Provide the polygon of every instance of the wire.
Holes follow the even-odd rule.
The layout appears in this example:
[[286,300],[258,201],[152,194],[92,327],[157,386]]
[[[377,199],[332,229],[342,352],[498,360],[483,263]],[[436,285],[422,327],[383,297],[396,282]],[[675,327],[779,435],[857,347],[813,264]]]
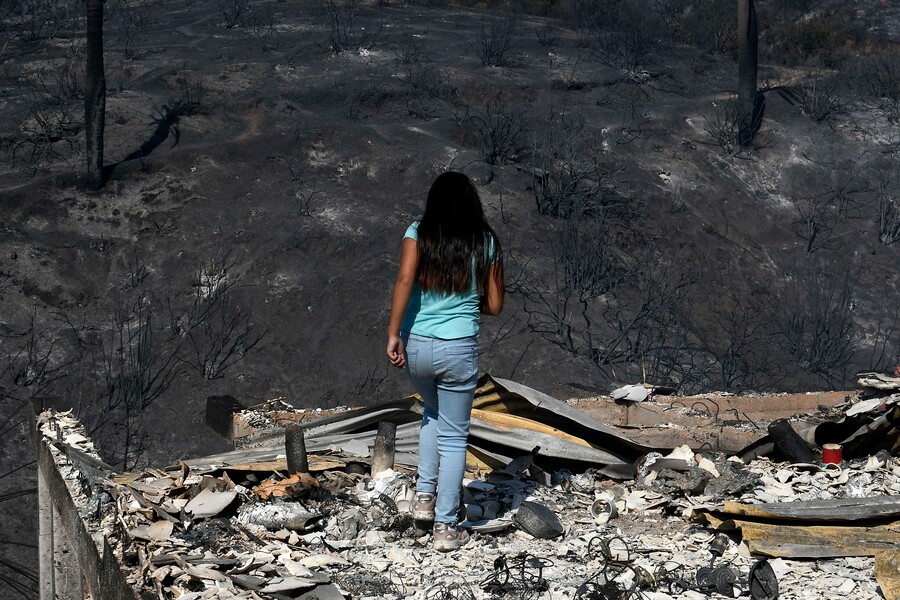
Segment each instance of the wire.
[[20,470],[28,467],[35,464],[38,461],[33,460],[9,471],[0,475],[0,479],[2,479],[9,475],[10,475]]
[[0,581],[6,583],[11,588],[27,599],[30,600],[37,596],[37,590],[35,590],[33,586],[26,586],[23,584],[0,573]]
[[26,566],[0,556],[0,564],[26,577],[37,584],[39,580],[37,572]]
[[509,558],[500,555],[493,563],[493,572],[480,582],[482,589],[492,594],[499,595],[516,593],[522,599],[535,598],[544,592],[549,590],[549,585],[543,577],[543,569],[554,565],[551,560],[537,557],[526,552]]
[[0,495],[0,503],[17,498],[28,495],[33,494],[37,492],[37,487],[34,488],[26,489],[8,493],[9,494]]
[[0,544],[5,544],[35,548],[39,547],[35,544],[23,542],[8,540],[0,540]]
[[433,586],[426,591],[425,596],[426,600],[476,600],[475,595],[467,583],[463,582],[453,582],[449,584],[440,583]]

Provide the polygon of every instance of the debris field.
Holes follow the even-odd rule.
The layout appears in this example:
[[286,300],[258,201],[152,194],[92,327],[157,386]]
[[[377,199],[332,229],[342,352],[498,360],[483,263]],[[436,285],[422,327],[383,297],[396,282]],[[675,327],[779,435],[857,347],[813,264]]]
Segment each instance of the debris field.
[[[779,439],[777,424],[742,452],[731,455],[688,447],[648,448],[565,410],[553,399],[512,382],[485,377],[476,402],[470,459],[459,511],[473,537],[461,550],[442,554],[431,549],[430,525],[413,521],[410,510],[414,487],[415,448],[406,437],[415,428],[416,398],[357,410],[336,411],[319,419],[296,418],[306,446],[303,469],[289,470],[282,421],[291,409],[279,406],[277,420],[243,410],[241,421],[281,430],[281,437],[259,434],[233,452],[139,473],[115,473],[100,460],[80,423],[69,413],[46,411],[37,416],[36,441],[47,449],[88,532],[98,547],[112,552],[135,598],[241,598],[578,599],[644,600],[748,597],[760,600],[820,598],[899,598],[900,586],[900,463],[894,458],[900,439],[900,377],[866,374],[859,378],[862,389],[837,408],[835,419],[806,428],[788,424],[790,440]],[[396,424],[396,442],[390,450],[393,467],[371,474],[376,425],[386,422]],[[820,447],[836,443],[843,455],[823,462]],[[800,462],[794,454],[806,450],[814,459]],[[583,449],[566,459],[569,445]],[[609,455],[594,462],[591,453]]]

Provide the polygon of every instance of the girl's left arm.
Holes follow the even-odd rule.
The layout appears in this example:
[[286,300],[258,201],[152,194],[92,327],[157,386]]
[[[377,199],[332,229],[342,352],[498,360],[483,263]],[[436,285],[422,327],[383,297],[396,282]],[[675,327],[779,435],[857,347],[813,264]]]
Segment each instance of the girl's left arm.
[[400,329],[412,292],[418,264],[418,246],[416,240],[409,238],[404,238],[403,242],[400,266],[394,288],[391,309],[391,313],[388,331],[387,355],[392,365],[398,368],[404,368],[405,364],[403,343],[400,337]]
[[488,272],[488,283],[481,309],[482,314],[494,316],[499,315],[503,308],[505,296],[505,289],[502,260],[491,265]]

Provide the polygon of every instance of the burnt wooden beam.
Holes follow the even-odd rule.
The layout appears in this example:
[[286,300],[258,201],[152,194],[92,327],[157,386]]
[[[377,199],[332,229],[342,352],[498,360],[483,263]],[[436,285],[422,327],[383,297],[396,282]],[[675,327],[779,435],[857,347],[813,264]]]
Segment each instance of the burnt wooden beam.
[[749,515],[743,516],[731,512],[737,503],[726,503],[725,510],[730,512],[701,509],[693,515],[692,519],[704,521],[714,528],[723,531],[740,530],[742,540],[753,554],[776,557],[819,559],[852,556],[876,556],[883,552],[900,553],[900,534],[894,530],[895,523],[880,524],[876,521],[791,521],[779,518],[766,518]]
[[388,421],[382,421],[378,423],[377,432],[374,445],[371,474],[374,475],[383,471],[394,468],[396,437],[396,424]]
[[751,553],[772,557],[822,559],[852,556],[875,556],[883,552],[900,552],[900,537],[896,532],[884,527],[869,527],[812,525],[788,525],[781,523],[760,523],[736,520],[727,527],[741,530],[742,539],[747,545]]
[[285,445],[288,473],[309,473],[308,457],[305,442],[305,435],[303,429],[295,425],[285,428]]
[[813,463],[817,462],[816,457],[800,436],[796,432],[787,420],[783,419],[779,419],[772,422],[768,427],[768,433],[776,446],[788,460],[794,463]]
[[884,495],[860,498],[837,498],[787,502],[754,504],[726,501],[724,513],[766,519],[809,521],[827,521],[835,523],[849,521],[886,520],[894,520],[900,517],[900,497],[892,495]]

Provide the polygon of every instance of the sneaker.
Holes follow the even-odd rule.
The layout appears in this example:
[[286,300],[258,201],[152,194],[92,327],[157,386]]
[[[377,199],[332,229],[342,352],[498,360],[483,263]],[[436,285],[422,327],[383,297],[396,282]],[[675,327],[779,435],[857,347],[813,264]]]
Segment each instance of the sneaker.
[[412,505],[412,516],[414,520],[423,521],[433,521],[435,517],[435,505],[436,501],[435,494],[416,492]]
[[450,551],[458,549],[464,545],[469,541],[470,537],[468,532],[457,524],[443,523],[435,523],[433,530],[433,538],[434,548],[439,551],[444,552]]

